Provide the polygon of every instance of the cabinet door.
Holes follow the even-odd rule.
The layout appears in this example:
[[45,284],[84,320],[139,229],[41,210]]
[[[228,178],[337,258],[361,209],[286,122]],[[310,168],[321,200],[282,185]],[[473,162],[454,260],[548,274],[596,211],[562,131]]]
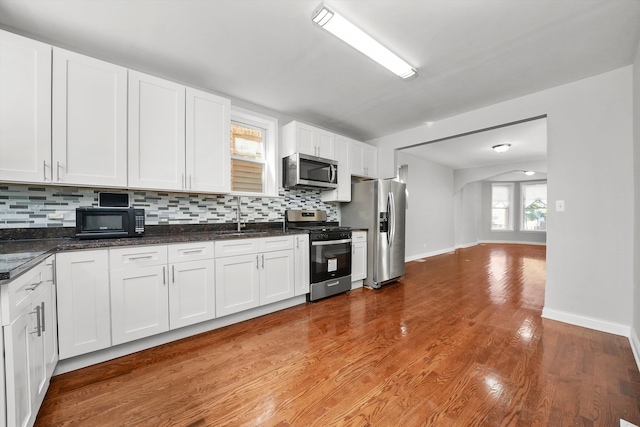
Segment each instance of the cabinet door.
[[217,318],[223,316],[256,307],[260,304],[259,267],[259,254],[250,254],[216,259],[215,270],[216,296],[215,294]]
[[230,193],[230,100],[190,88],[186,88],[186,189],[214,193]]
[[295,275],[295,296],[306,294],[310,292],[310,271],[309,248],[309,236],[305,234],[306,235],[300,235],[294,236],[295,244],[294,254],[295,256],[295,263],[294,267]]
[[366,177],[373,178],[377,178],[377,147],[371,146],[367,144],[363,144],[363,163],[364,173]]
[[296,140],[297,152],[314,156],[317,156],[316,142],[317,132],[316,134],[317,129],[311,126],[306,125],[301,123],[296,123]]
[[31,343],[31,351],[30,374],[33,408],[36,413],[44,399],[49,383],[49,378],[47,375],[47,363],[50,356],[47,352],[47,341],[46,337],[52,332],[53,325],[47,323],[46,314],[50,309],[51,291],[52,293],[51,283],[46,283],[43,287],[41,294],[34,300],[30,314],[32,315],[31,320],[32,324],[30,337]]
[[208,320],[215,318],[215,290],[214,259],[209,260],[185,262],[170,265],[171,275],[169,290],[170,328],[174,329]]
[[54,48],[53,57],[53,153],[54,181],[63,184],[96,185],[127,187],[127,69],[62,49]]
[[0,30],[0,181],[35,182],[51,182],[51,46]]
[[364,176],[363,153],[364,148],[362,143],[355,141],[351,141],[349,144],[349,164],[350,174],[358,176]]
[[167,266],[153,266],[111,271],[111,281],[112,339],[114,345],[120,344],[164,332],[169,330],[168,288],[167,283]]
[[24,311],[8,326],[4,326],[5,344],[5,355],[7,403],[7,426],[23,426],[31,425],[30,420],[35,417],[33,405],[30,367],[33,357],[31,339],[31,320],[30,307]]
[[106,348],[111,347],[111,326],[108,249],[71,252],[64,252],[56,254],[56,284],[58,311],[58,323],[59,355],[60,359],[64,359]]
[[260,254],[261,267],[260,282],[260,305],[264,305],[290,298],[295,295],[294,257],[293,250],[284,250],[280,251],[268,252]]
[[43,300],[44,304],[43,309],[43,322],[44,346],[47,379],[52,377],[58,361],[58,345],[57,322],[57,312],[56,287],[54,283],[50,282],[51,286],[47,285],[48,291],[45,289],[48,295],[43,296]]
[[185,183],[185,87],[181,85],[148,75],[130,70],[129,77],[128,153],[129,173],[129,187],[169,190],[183,190]]
[[335,158],[338,162],[338,188],[331,190],[321,192],[321,198],[323,201],[334,202],[351,202],[351,177],[349,161],[349,139],[336,135],[335,142]]
[[367,242],[358,242],[352,244],[352,272],[351,277],[352,281],[363,280],[366,278],[367,259]]
[[317,129],[316,144],[317,149],[316,156],[325,158],[330,159],[334,159],[334,139],[335,135],[333,133],[319,129]]

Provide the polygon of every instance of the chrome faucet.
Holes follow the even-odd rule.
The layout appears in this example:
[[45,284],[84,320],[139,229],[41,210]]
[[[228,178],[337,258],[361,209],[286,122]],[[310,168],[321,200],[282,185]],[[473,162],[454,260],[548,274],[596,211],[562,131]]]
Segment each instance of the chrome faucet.
[[241,222],[241,197],[237,195],[237,219],[236,217],[237,223],[237,229],[238,233],[241,230],[247,226]]

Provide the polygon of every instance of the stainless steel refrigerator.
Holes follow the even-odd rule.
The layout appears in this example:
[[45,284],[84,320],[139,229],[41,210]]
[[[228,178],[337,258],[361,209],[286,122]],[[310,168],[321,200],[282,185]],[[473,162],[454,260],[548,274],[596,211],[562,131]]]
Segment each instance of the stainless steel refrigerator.
[[379,179],[352,184],[352,195],[351,202],[341,205],[341,225],[367,229],[367,276],[363,285],[377,289],[386,283],[397,279],[405,274],[405,219],[406,199],[405,184],[394,180],[383,180]]

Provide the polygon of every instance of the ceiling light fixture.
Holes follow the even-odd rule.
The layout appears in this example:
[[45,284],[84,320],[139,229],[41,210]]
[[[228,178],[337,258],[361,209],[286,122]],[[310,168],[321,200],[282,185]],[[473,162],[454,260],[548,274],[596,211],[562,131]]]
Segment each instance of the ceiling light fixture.
[[535,175],[535,171],[523,171],[524,174],[528,176],[532,176]]
[[500,144],[492,147],[496,152],[501,153],[505,152],[510,148],[511,144]]
[[312,20],[315,24],[334,35],[391,71],[403,79],[407,79],[417,75],[417,70],[396,55],[343,17],[322,3],[312,14]]

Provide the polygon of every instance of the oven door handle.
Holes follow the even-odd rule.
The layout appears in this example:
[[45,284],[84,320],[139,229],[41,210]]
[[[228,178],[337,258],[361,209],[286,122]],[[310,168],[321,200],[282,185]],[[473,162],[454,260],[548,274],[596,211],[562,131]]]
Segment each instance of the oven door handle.
[[344,239],[342,240],[337,240],[319,241],[315,241],[311,242],[312,247],[313,246],[320,246],[338,244],[347,243],[351,243],[353,239]]

